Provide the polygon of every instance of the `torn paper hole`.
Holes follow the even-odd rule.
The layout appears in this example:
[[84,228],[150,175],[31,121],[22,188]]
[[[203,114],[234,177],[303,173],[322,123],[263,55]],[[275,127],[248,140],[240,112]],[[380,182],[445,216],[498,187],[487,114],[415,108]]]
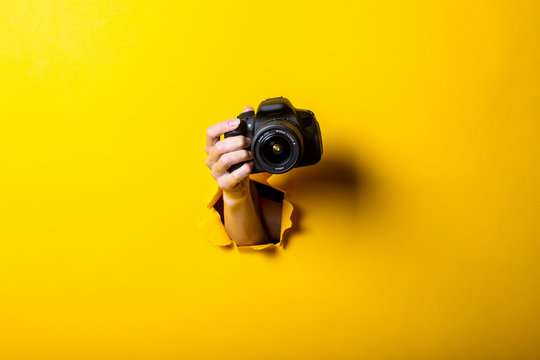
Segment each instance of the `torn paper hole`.
[[223,221],[223,202],[221,189],[218,189],[214,196],[208,204],[208,213],[203,222],[199,224],[200,232],[202,236],[216,246],[231,247],[243,252],[248,251],[260,251],[262,250],[272,252],[283,248],[284,242],[284,232],[292,227],[292,222],[291,217],[294,210],[293,204],[287,199],[287,195],[285,191],[270,184],[268,180],[270,174],[256,174],[250,176],[250,180],[255,184],[262,209],[274,206],[280,207],[281,220],[278,224],[275,220],[271,221],[263,216],[263,221],[271,242],[266,244],[246,246],[238,246],[231,240],[226,231]]

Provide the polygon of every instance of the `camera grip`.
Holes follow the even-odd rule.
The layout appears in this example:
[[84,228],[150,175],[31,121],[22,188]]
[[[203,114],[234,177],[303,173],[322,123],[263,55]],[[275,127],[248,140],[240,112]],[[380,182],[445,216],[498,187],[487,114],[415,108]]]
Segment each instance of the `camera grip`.
[[[236,129],[231,131],[224,134],[224,138],[227,138],[242,135],[242,136],[246,136],[247,134],[247,130],[245,120],[241,119],[239,125]],[[229,173],[230,173],[236,170],[248,161],[242,161],[242,162],[235,164],[231,165],[228,169]],[[245,148],[249,150],[249,147]]]

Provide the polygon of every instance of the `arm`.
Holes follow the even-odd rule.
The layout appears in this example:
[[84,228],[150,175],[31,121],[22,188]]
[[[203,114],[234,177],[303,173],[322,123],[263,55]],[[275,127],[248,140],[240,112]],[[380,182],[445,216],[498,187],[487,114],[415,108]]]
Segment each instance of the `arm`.
[[[219,140],[221,135],[237,128],[239,122],[236,118],[222,122],[208,128],[207,135],[206,151],[208,155],[206,163],[211,170],[212,175],[223,192],[225,228],[230,238],[238,245],[254,245],[267,243],[268,239],[261,222],[261,216],[258,205],[257,193],[255,187],[250,185],[249,178],[253,165],[252,160],[229,174],[228,170],[230,166],[243,161],[251,160],[251,152],[245,149],[250,143],[250,139],[243,136],[237,136]],[[243,111],[253,110],[250,106]]]
[[256,198],[257,198],[257,190],[249,181],[247,185],[242,185],[240,189],[235,191],[223,191],[225,227],[227,232],[233,241],[238,245],[254,245],[267,243],[268,239],[261,222],[261,216]]

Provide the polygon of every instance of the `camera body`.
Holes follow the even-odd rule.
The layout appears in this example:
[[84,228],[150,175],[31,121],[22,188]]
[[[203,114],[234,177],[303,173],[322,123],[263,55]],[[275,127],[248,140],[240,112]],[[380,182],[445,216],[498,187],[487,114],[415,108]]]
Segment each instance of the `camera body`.
[[[297,109],[292,105],[288,99],[281,97],[267,99],[260,104],[256,113],[252,111],[241,113],[238,117],[240,123],[237,129],[224,134],[225,138],[242,135],[251,139],[251,146],[247,149],[252,151],[254,164],[252,173],[266,172],[276,174],[287,172],[293,168],[315,164],[322,158],[322,143],[319,125],[313,112],[309,110]],[[234,165],[229,168],[230,173],[240,167],[244,162]]]

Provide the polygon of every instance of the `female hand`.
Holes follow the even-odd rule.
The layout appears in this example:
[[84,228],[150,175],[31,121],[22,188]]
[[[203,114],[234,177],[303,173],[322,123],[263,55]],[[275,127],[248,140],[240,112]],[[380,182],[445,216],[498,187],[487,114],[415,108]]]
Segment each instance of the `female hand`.
[[[211,126],[207,130],[207,137],[205,150],[208,155],[206,164],[211,170],[212,177],[217,181],[218,185],[224,192],[231,195],[236,193],[243,194],[250,189],[248,179],[253,167],[252,157],[251,151],[244,149],[251,144],[250,139],[241,135],[227,138],[220,140],[220,136],[237,128],[240,121],[239,119],[230,119]],[[243,161],[248,161],[248,162],[229,174],[228,167]],[[248,105],[243,112],[251,111],[254,109]]]

